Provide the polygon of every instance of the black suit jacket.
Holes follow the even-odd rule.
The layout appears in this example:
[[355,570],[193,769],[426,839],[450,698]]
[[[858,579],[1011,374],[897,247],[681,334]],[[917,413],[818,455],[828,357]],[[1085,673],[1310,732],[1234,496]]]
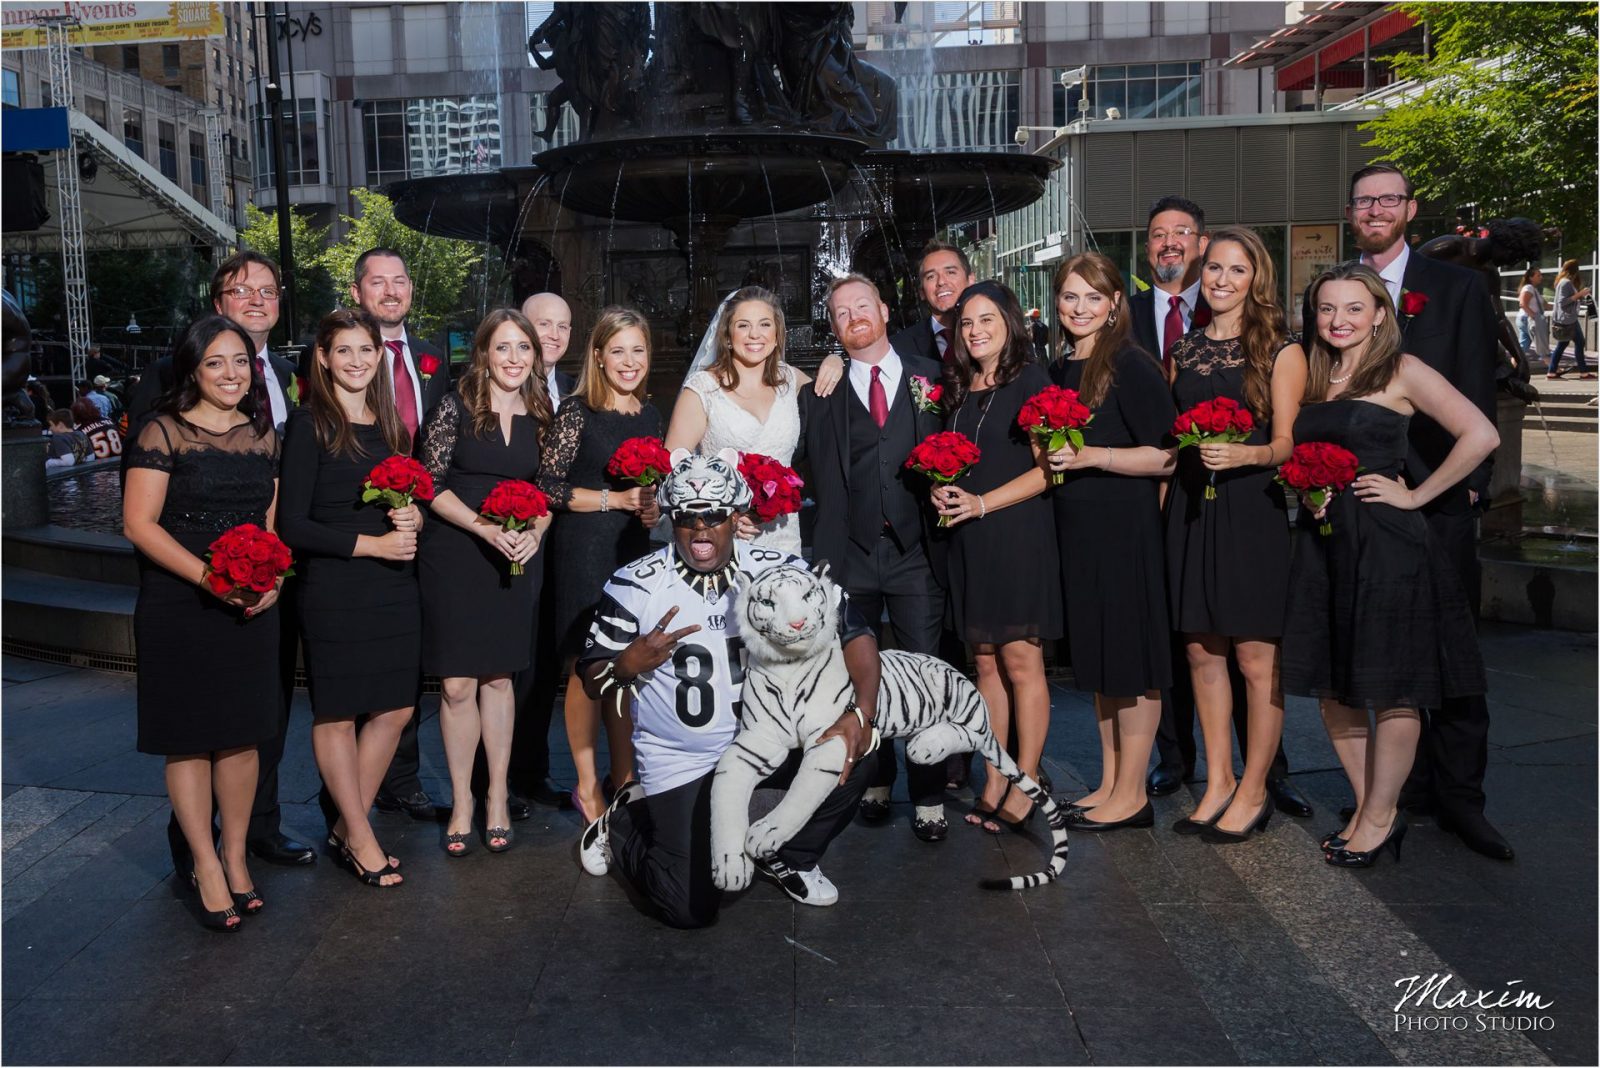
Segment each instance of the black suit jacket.
[[[1496,415],[1495,380],[1498,311],[1480,273],[1427,257],[1411,251],[1402,280],[1403,291],[1427,298],[1423,309],[1415,316],[1399,315],[1404,351],[1416,357],[1441,374],[1494,423]],[[1456,439],[1435,421],[1419,413],[1412,417],[1409,434],[1410,450],[1406,465],[1407,481],[1413,487],[1428,477],[1444,460]],[[1467,490],[1475,490],[1486,507],[1493,459],[1492,455],[1461,483],[1438,497],[1423,510],[1444,513],[1466,512],[1470,506]]]
[[[849,432],[848,428],[849,406],[860,404],[847,375],[827,398],[818,398],[810,384],[800,394],[803,425],[802,440],[809,468],[811,493],[817,504],[813,539],[813,561],[828,560],[837,573],[844,564],[849,533],[848,512],[851,504]],[[943,428],[941,416],[916,409],[908,386],[912,375],[920,375],[937,384],[942,370],[939,362],[895,349],[902,361],[902,374],[894,404],[910,406],[914,420],[914,434],[917,441]],[[930,507],[923,492],[918,513],[922,516],[921,542],[934,562],[935,575],[942,573],[934,549],[930,544]]]
[[[152,412],[159,401],[172,387],[173,376],[171,355],[159,359],[144,368],[139,381],[129,392],[127,403],[130,439],[135,438],[142,423]],[[291,383],[296,371],[295,365],[268,350],[268,362],[287,398]]]
[[576,377],[557,368],[554,373],[560,396],[551,398],[553,410],[559,408],[559,404],[576,389],[577,382]]
[[[903,359],[911,355],[938,364],[942,363],[930,318],[925,316],[915,324],[902,330],[889,339],[891,346]],[[937,375],[932,379],[937,383]]]
[[[436,347],[406,330],[406,341],[413,360],[412,371],[420,381],[422,404],[420,426],[425,426],[428,418],[451,387],[450,365],[446,356]],[[439,371],[424,379],[417,365],[424,355],[440,359]]]
[[[1153,287],[1132,294],[1127,298],[1128,312],[1132,317],[1131,325],[1133,340],[1145,351],[1161,360],[1160,340],[1154,321],[1154,302],[1158,293],[1165,297],[1165,292]],[[1195,317],[1199,316],[1201,309],[1210,310],[1202,292],[1197,295],[1195,308],[1191,316],[1191,328]]]

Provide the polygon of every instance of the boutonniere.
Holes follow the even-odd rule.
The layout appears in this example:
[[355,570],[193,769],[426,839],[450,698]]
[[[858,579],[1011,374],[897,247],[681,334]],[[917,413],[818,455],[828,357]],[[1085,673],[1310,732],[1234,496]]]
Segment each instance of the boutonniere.
[[940,412],[940,402],[942,398],[942,385],[933,384],[926,376],[914,375],[909,378],[908,385],[913,401],[920,410],[927,413],[936,414]]
[[419,373],[424,381],[429,380],[437,372],[441,365],[441,361],[438,356],[431,354],[422,354],[418,361]]
[[292,376],[287,393],[287,398],[290,405],[298,407],[306,393],[307,385],[303,376],[297,374]]
[[1421,314],[1427,304],[1429,299],[1426,294],[1407,290],[1402,290],[1400,297],[1400,313],[1408,318]]

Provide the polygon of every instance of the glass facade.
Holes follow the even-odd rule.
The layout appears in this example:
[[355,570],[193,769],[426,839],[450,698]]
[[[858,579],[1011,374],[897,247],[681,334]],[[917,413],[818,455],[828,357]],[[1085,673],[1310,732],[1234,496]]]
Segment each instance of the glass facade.
[[890,147],[915,150],[943,148],[998,151],[1014,149],[1013,135],[1020,120],[1020,72],[1015,70],[995,70],[921,76],[898,77],[900,115],[898,137]]
[[3,96],[0,96],[0,102],[7,106],[16,107],[21,107],[20,90],[20,77],[19,72],[6,68],[3,73]]
[[[323,133],[331,127],[331,105],[322,101],[323,114],[319,123],[317,98],[304,98],[297,100],[285,100],[282,104],[285,126],[285,163],[290,183],[298,185],[332,184],[333,178]],[[270,123],[253,106],[256,170],[256,184],[261,187],[271,187],[275,181],[272,169],[271,134]]]
[[532,125],[535,143],[535,151],[562,146],[577,140],[579,132],[579,122],[575,111],[570,104],[563,104],[552,138],[548,143],[539,139],[539,134],[543,131],[548,120],[547,103],[548,94],[540,92],[530,94]]
[[1053,87],[1053,117],[1055,125],[1062,126],[1082,116],[1081,100],[1088,99],[1090,106],[1088,117],[1105,120],[1108,108],[1116,108],[1122,119],[1178,118],[1204,115],[1202,61],[1105,66],[1091,68],[1087,79],[1080,85],[1065,90],[1057,80]]
[[372,101],[363,102],[361,119],[366,161],[366,180],[369,187],[408,177],[493,170],[502,164],[502,140],[498,97],[493,95]]
[[176,134],[173,124],[163,121],[158,123],[158,164],[160,172],[170,181],[176,182],[178,178],[178,164]]

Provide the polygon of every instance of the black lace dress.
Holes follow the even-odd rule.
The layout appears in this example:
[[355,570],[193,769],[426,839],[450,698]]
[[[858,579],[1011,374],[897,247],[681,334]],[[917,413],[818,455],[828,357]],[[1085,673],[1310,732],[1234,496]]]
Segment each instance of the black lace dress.
[[[196,754],[254,745],[276,735],[281,702],[279,663],[280,632],[277,606],[251,617],[139,554],[140,590],[133,620],[138,658],[138,751],[164,755]],[[274,431],[259,437],[248,423],[216,435],[168,415],[158,415],[145,424],[126,459],[128,467],[166,472],[168,483],[159,523],[178,543],[204,561],[216,536],[244,522],[265,526],[278,475],[279,441]]]
[[[477,677],[512,673],[528,667],[537,606],[544,569],[538,550],[519,577],[510,575],[511,562],[487,541],[434,514],[427,519],[419,542],[418,569],[423,605],[422,669],[443,677]],[[509,442],[498,429],[479,437],[458,394],[448,393],[429,417],[421,458],[434,480],[436,494],[451,491],[466,507],[477,513],[488,494],[503,480],[535,481],[542,453],[537,419],[527,414],[512,417]]]
[[[1190,634],[1214,634],[1240,638],[1276,638],[1281,635],[1288,590],[1290,539],[1284,491],[1271,467],[1242,467],[1216,473],[1214,499],[1204,499],[1210,477],[1195,447],[1179,449],[1177,471],[1168,491],[1166,522],[1167,572],[1174,630]],[[1197,329],[1182,337],[1170,350],[1177,372],[1172,389],[1179,413],[1223,395],[1244,405],[1244,355],[1239,339],[1213,340]],[[1244,444],[1263,447],[1270,442],[1270,425],[1259,425]]]
[[[950,528],[949,577],[957,634],[970,643],[999,644],[1020,640],[1053,640],[1062,637],[1062,611],[1053,514],[1045,494],[967,521]],[[1024,402],[1051,384],[1043,367],[1029,363],[1013,382],[988,390],[967,393],[960,408],[947,419],[947,429],[960,432],[979,445],[981,460],[955,485],[973,494],[988,493],[1036,466],[1027,432],[1017,426],[1017,416]]]
[[353,557],[358,535],[381,537],[392,531],[384,506],[360,502],[363,484],[374,465],[392,454],[376,424],[352,428],[364,455],[333,454],[318,444],[309,408],[294,409],[286,424],[277,518],[281,535],[295,552],[302,645],[314,718],[343,718],[413,705],[420,675],[422,619],[416,563]]
[[[1364,501],[1348,490],[1338,493],[1325,511],[1333,532],[1323,537],[1309,508],[1301,506],[1297,515],[1286,627],[1282,647],[1282,682],[1284,693],[1334,699],[1354,708],[1439,708],[1443,699],[1480,695],[1486,691],[1486,677],[1470,608],[1456,570],[1434,540],[1423,513]],[[1295,442],[1332,442],[1355,453],[1365,472],[1392,477],[1402,471],[1408,451],[1408,416],[1375,403],[1353,397],[1302,406],[1294,427]]]
[[646,402],[637,414],[593,410],[576,394],[563,401],[553,427],[547,460],[540,474],[539,486],[549,497],[555,517],[550,534],[556,636],[563,657],[579,653],[589,629],[590,611],[616,568],[647,553],[650,548],[649,533],[634,514],[625,511],[575,512],[567,510],[575,488],[598,490],[609,487],[613,493],[632,488],[632,484],[612,479],[604,470],[621,442],[633,437],[662,437],[665,423],[658,409]]
[[[1171,684],[1171,663],[1164,552],[1157,479],[1087,468],[1067,473],[1063,484],[1053,489],[1069,650],[1078,688],[1112,697],[1136,697]],[[1086,447],[1163,446],[1175,418],[1171,394],[1158,363],[1140,349],[1129,347],[1116,354],[1114,379],[1084,433]],[[1079,389],[1084,361],[1063,358],[1050,366],[1050,377],[1060,386]]]

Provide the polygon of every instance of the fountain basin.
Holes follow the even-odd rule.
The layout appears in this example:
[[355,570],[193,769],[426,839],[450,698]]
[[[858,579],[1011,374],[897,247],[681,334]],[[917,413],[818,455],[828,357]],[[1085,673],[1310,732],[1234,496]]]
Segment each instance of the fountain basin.
[[1528,535],[1518,538],[1481,542],[1479,549],[1481,569],[1481,614],[1484,619],[1580,632],[1597,631],[1597,606],[1600,602],[1600,570],[1596,570],[1600,547],[1593,538],[1557,538]]
[[595,140],[552,149],[534,156],[535,167],[549,178],[548,191],[570,209],[603,218],[658,223],[685,217],[744,219],[779,214],[825,201],[846,184],[853,163],[867,148],[863,142],[849,138],[796,132],[741,131],[734,133],[703,133]]
[[1026,153],[994,152],[914,152],[899,150],[878,150],[865,153],[859,163],[869,172],[877,189],[886,196],[897,226],[929,231],[976,219],[1008,213],[1030,205],[1042,196],[1051,173],[1060,166],[1060,160]]
[[487,173],[438,175],[394,181],[381,186],[379,191],[392,200],[395,217],[404,225],[428,235],[478,242],[488,241],[504,248],[516,237],[518,219],[524,196],[538,178],[537,168],[522,167]]

